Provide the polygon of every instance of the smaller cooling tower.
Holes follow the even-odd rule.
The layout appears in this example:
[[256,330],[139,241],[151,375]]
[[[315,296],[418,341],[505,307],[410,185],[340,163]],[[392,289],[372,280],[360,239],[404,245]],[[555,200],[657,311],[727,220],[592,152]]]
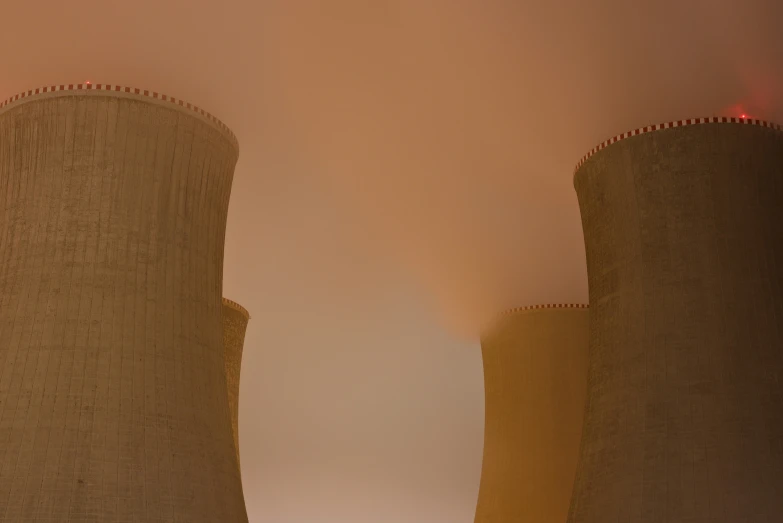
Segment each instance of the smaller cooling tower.
[[513,310],[504,314],[482,337],[485,390],[485,432],[482,472],[475,523],[564,523],[567,516],[579,451],[587,378],[588,310],[586,305],[545,305]]
[[231,300],[223,297],[223,338],[226,378],[229,408],[231,418],[234,442],[238,467],[240,468],[238,434],[238,406],[240,374],[244,340],[247,326],[250,316],[245,308]]

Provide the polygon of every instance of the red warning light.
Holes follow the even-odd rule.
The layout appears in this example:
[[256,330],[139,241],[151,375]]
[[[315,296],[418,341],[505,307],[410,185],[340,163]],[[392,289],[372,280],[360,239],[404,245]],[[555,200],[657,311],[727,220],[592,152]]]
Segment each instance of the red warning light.
[[89,85],[92,83],[89,81],[85,81],[86,86],[87,85]]
[[743,119],[747,118],[747,115],[746,114],[742,114],[741,117]]

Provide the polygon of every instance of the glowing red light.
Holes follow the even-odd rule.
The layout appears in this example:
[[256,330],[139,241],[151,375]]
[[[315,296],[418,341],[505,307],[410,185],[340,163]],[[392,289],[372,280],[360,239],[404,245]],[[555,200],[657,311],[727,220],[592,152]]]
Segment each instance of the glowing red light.
[[89,85],[92,83],[90,81],[86,81],[85,84]]
[[747,116],[746,114],[742,114],[741,117],[742,118],[744,119],[748,117]]

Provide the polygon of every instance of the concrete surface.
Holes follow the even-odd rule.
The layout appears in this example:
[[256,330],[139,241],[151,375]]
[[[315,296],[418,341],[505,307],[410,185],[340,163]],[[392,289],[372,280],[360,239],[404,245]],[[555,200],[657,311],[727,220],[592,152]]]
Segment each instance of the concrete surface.
[[130,523],[135,522],[247,522],[232,435],[222,348],[221,308],[223,251],[227,207],[238,150],[224,130],[186,109],[133,94],[84,91],[31,96],[0,109],[0,515],[0,522]]
[[593,155],[576,173],[575,182],[584,228],[590,291],[590,374],[582,448],[568,522],[573,523],[769,523],[783,521],[783,207],[783,138],[779,132],[759,126],[735,123],[709,123],[654,131],[622,140]]
[[231,418],[234,443],[238,465],[241,469],[239,448],[238,415],[239,389],[242,357],[245,335],[250,316],[246,309],[233,301],[223,298],[223,343],[229,410]]
[[522,309],[505,316],[482,337],[485,389],[485,431],[482,469],[475,523],[563,523],[567,515],[578,455],[587,383],[588,309],[584,308]]

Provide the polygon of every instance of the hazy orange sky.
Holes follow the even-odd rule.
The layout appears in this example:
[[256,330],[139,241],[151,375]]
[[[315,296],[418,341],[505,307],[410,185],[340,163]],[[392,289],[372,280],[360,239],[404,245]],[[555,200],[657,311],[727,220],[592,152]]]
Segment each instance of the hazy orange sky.
[[308,0],[82,2],[10,2],[2,8],[0,99],[32,87],[89,80],[150,89],[187,99],[217,115],[237,133],[241,150],[229,212],[224,294],[248,308],[252,316],[246,340],[240,396],[240,439],[245,496],[251,521],[263,523],[471,523],[478,490],[483,427],[482,368],[475,332],[484,319],[505,308],[545,302],[585,302],[587,291],[580,218],[571,178],[575,162],[596,143],[630,128],[676,119],[731,113],[783,122],[783,38],[779,29],[783,8],[780,0],[596,1],[535,2],[504,0]]

